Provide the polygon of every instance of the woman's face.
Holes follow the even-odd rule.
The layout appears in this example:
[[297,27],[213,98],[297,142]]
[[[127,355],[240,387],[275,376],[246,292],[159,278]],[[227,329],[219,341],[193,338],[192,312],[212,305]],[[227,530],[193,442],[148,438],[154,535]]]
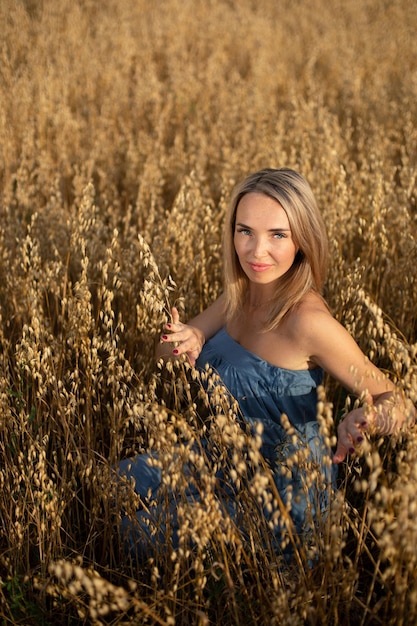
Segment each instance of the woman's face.
[[247,193],[240,201],[237,208],[234,236],[234,245],[241,267],[251,282],[258,284],[269,284],[280,279],[291,267],[297,254],[298,248],[293,240],[287,214],[277,201],[261,193]]

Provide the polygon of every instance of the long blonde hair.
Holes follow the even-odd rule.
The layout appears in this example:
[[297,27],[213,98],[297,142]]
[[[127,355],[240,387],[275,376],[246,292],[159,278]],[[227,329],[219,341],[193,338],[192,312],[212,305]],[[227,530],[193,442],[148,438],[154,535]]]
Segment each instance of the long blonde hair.
[[276,298],[272,301],[265,324],[265,330],[270,330],[277,327],[285,315],[299,303],[311,289],[321,296],[327,270],[328,258],[328,246],[326,230],[313,193],[306,179],[294,170],[288,168],[272,169],[267,168],[251,174],[234,188],[226,217],[223,241],[224,261],[224,284],[226,299],[226,311],[228,319],[233,318],[244,306],[248,292],[249,280],[240,265],[234,246],[234,234],[237,208],[242,197],[249,193],[262,193],[277,201],[287,213],[293,239],[299,249],[292,266],[277,283]]

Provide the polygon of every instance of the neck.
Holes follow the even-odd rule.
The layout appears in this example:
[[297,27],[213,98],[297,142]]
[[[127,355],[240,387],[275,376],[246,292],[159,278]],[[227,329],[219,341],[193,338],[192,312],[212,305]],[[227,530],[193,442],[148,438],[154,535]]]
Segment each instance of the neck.
[[248,305],[249,309],[256,309],[269,306],[270,305],[275,301],[275,298],[271,298],[269,299],[264,301],[258,302],[252,301],[254,302],[248,301]]
[[249,308],[254,309],[264,307],[272,304],[276,299],[276,292],[274,288],[264,288],[260,288],[256,289],[252,288],[248,292],[246,301]]

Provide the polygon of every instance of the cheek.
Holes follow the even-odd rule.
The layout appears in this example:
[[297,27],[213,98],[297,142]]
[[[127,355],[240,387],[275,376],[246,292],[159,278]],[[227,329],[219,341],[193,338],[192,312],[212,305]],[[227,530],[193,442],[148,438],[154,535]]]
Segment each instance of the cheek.
[[292,249],[288,251],[288,259],[291,263],[292,264],[295,260],[297,252],[296,248],[292,248]]

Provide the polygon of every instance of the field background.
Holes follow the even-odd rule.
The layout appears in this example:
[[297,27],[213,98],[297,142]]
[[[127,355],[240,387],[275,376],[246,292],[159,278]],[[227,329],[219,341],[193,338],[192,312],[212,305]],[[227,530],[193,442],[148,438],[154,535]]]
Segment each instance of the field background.
[[[309,179],[326,221],[332,258],[325,294],[336,316],[347,326],[366,353],[416,401],[417,208],[417,7],[408,0],[4,0],[0,4],[0,526],[0,619],[2,624],[344,624],[411,624],[417,622],[417,439],[412,426],[399,438],[370,442],[370,452],[342,468],[339,497],[315,544],[314,564],[300,548],[294,569],[282,570],[280,559],[253,535],[250,547],[241,547],[237,533],[227,535],[210,508],[187,511],[198,550],[173,551],[163,544],[146,563],[130,562],[120,545],[117,530],[120,507],[112,470],[118,459],[153,444],[169,456],[180,430],[185,441],[199,432],[187,365],[158,373],[152,358],[154,343],[175,302],[189,319],[222,292],[221,234],[223,214],[232,186],[243,176],[261,167],[293,166]],[[350,400],[330,381],[320,409],[330,426]],[[254,528],[262,523],[251,511]],[[123,507],[134,504],[125,493]]]

